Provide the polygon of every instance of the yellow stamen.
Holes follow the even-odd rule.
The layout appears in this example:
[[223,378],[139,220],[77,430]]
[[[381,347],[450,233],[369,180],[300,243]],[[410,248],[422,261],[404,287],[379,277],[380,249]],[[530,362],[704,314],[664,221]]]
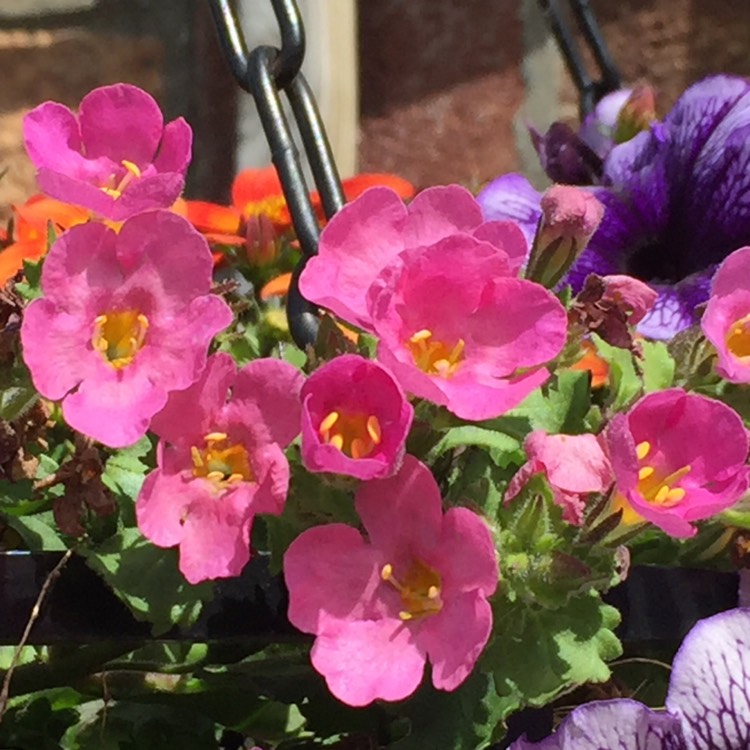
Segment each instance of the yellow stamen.
[[733,323],[726,337],[726,344],[727,348],[732,355],[739,359],[750,358],[750,314]]
[[332,411],[323,419],[320,425],[319,429],[321,433],[330,431],[330,430],[335,424],[338,420],[340,415],[337,411]]
[[421,329],[412,335],[406,344],[411,353],[415,363],[419,368],[428,374],[445,378],[449,378],[455,373],[463,359],[463,354],[465,347],[464,339],[459,339],[455,344],[449,345],[442,341],[433,340],[433,332],[428,329]]
[[330,444],[351,458],[357,459],[369,456],[382,441],[382,431],[378,418],[374,415],[351,414],[339,409],[330,412],[320,423],[318,432],[323,442]]
[[114,368],[118,370],[123,368],[131,363],[144,344],[149,325],[148,318],[136,310],[126,310],[122,311],[112,311],[105,314],[98,315],[94,320],[92,339],[92,345],[95,350],[101,353],[105,360]]
[[651,476],[655,471],[653,467],[649,466],[645,466],[638,470],[640,471],[638,473],[639,480],[644,480]]
[[242,444],[232,443],[228,435],[222,432],[212,432],[204,436],[205,448],[191,446],[191,454],[193,465],[193,476],[210,480],[219,489],[224,489],[230,484],[235,484],[242,481],[254,481],[254,477],[250,463],[247,450]]
[[651,449],[651,444],[647,441],[643,441],[636,446],[636,454],[638,459],[642,460],[647,457]]
[[400,619],[406,621],[436,614],[442,609],[441,589],[442,583],[439,573],[418,559],[414,559],[406,569],[403,576],[400,580],[395,577],[392,564],[385,564],[381,570],[381,579],[393,587],[400,595],[404,609],[399,612]]
[[140,169],[137,165],[130,161],[126,160],[122,160],[121,163],[126,169],[132,175],[137,178],[140,178],[142,173]]

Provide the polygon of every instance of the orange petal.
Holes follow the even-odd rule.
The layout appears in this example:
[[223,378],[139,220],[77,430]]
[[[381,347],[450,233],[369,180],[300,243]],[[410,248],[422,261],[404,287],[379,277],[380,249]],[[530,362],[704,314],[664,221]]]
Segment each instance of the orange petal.
[[569,369],[576,371],[590,371],[592,378],[591,383],[591,387],[595,389],[605,386],[609,383],[609,366],[597,353],[593,345],[589,342],[585,341],[582,346],[585,353],[578,361],[571,365]]
[[197,230],[205,234],[212,233],[235,236],[239,233],[241,225],[241,216],[235,207],[228,207],[202,201],[185,201],[186,207],[186,217]]
[[281,184],[275,167],[271,165],[261,169],[245,169],[236,176],[232,186],[232,203],[237,210],[242,212],[246,204],[259,202],[271,197],[283,196]]
[[67,229],[75,225],[87,222],[90,218],[90,212],[82,208],[55,200],[42,195],[34,195],[20,206],[14,205],[13,209],[15,217],[14,228],[14,234],[17,240],[21,242],[43,240],[46,245],[47,227],[49,221],[63,229]]
[[292,273],[284,273],[272,279],[262,287],[260,294],[260,299],[266,301],[273,297],[281,297],[287,294],[291,283]]
[[46,238],[42,238],[36,241],[22,242],[17,242],[0,251],[0,285],[4,284],[14,276],[18,271],[22,269],[24,260],[37,261],[45,255],[47,248]]
[[342,184],[347,201],[351,201],[360,195],[367,189],[374,186],[382,186],[389,187],[395,191],[402,199],[409,199],[415,196],[416,190],[414,185],[408,181],[396,175],[388,173],[363,173],[344,180]]

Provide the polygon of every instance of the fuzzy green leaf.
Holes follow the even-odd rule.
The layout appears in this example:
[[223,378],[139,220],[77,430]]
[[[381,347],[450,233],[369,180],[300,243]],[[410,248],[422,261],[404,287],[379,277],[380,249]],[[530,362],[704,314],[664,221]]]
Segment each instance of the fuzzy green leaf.
[[640,343],[642,352],[640,364],[643,380],[644,392],[648,393],[668,388],[673,384],[675,372],[675,362],[670,354],[666,344],[660,341],[651,341],[645,340]]
[[118,597],[126,603],[137,619],[151,622],[154,635],[164,634],[173,626],[187,627],[196,621],[204,602],[212,599],[213,591],[211,584],[205,583],[194,586],[188,583],[178,569],[176,549],[159,549],[143,538],[138,529],[126,528],[94,548],[82,551],[89,566],[102,576]]
[[597,593],[593,591],[569,601],[566,606],[558,609],[544,609],[509,604],[502,600],[496,602],[494,631],[497,635],[482,659],[483,666],[494,671],[496,689],[501,700],[503,718],[524,705],[542,706],[574,687],[589,682],[604,682],[610,677],[610,670],[605,662],[621,655],[621,644],[613,632],[619,621],[617,609],[603,603]]
[[632,354],[629,350],[616,347],[609,344],[595,334],[591,334],[598,353],[609,366],[610,396],[610,406],[615,411],[624,410],[642,391],[642,383],[635,368]]

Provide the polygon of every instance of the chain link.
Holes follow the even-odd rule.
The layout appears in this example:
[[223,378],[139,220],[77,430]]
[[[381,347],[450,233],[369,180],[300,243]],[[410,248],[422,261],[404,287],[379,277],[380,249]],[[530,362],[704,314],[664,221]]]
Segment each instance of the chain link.
[[278,172],[284,195],[303,256],[294,271],[287,301],[287,315],[292,338],[299,347],[304,348],[315,341],[318,328],[317,308],[302,297],[298,285],[299,277],[307,260],[317,253],[320,228],[291,128],[281,102],[281,91],[287,97],[326,217],[331,218],[344,204],[343,191],[326,133],[312,93],[300,69],[305,54],[305,36],[301,16],[295,0],[271,0],[281,34],[281,49],[263,44],[249,52],[231,0],[210,0],[210,5],[223,50],[233,74],[240,86],[253,96],[271,153],[272,160]]
[[579,109],[582,118],[589,114],[600,99],[608,93],[620,88],[621,78],[604,40],[588,0],[568,0],[571,11],[595,64],[598,68],[599,78],[595,80],[590,76],[568,20],[558,0],[539,0],[539,4],[552,31],[579,93]]

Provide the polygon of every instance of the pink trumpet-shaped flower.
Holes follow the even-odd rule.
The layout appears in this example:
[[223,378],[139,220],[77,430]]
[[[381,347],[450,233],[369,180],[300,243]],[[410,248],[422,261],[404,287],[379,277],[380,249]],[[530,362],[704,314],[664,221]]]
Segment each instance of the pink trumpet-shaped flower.
[[191,156],[192,130],[182,117],[165,125],[158,104],[149,94],[133,85],[119,83],[94,89],[82,99],[77,117],[64,105],[49,101],[38,106],[24,117],[24,141],[28,154],[38,171],[37,180],[41,190],[51,197],[89,209],[110,220],[121,221],[144,210],[170,207],[183,191],[185,173]]
[[701,322],[703,332],[716,349],[718,356],[717,371],[727,380],[737,383],[750,383],[750,247],[744,247],[732,253],[722,264],[713,279],[710,298]]
[[201,379],[185,391],[172,394],[166,407],[153,420],[152,428],[162,439],[158,448],[158,467],[147,476],[136,503],[137,524],[144,535],[158,547],[179,546],[181,571],[190,583],[240,574],[250,555],[249,539],[253,520],[257,513],[279,514],[283,509],[289,485],[289,467],[283,450],[299,432],[301,373],[288,363],[272,359],[256,359],[238,371],[232,357],[220,352],[212,356]]
[[748,434],[739,415],[730,407],[719,401],[675,388],[649,394],[642,398],[625,414],[617,414],[608,426],[607,437],[616,486],[615,505],[623,508],[623,520],[632,521],[640,517],[653,523],[671,536],[682,538],[692,536],[697,532],[691,522],[707,518],[733,505],[748,488],[750,469],[746,464],[748,455]]
[[406,206],[396,192],[386,187],[371,188],[346,206],[328,223],[321,235],[318,255],[308,262],[300,278],[300,289],[305,297],[354,325],[371,330],[371,319],[366,300],[367,290],[382,270],[406,250],[429,246],[448,237],[469,236],[491,244],[502,251],[511,272],[517,273],[526,256],[526,244],[523,234],[513,221],[485,222],[479,205],[469,191],[457,185],[429,187],[420,193]]
[[226,302],[211,293],[212,258],[206,240],[183,219],[168,211],[145,212],[126,221],[118,233],[96,222],[71,228],[54,243],[44,264],[41,281],[43,298],[33,301],[25,311],[21,332],[24,358],[37,390],[48,399],[61,400],[65,420],[75,429],[113,448],[132,444],[147,432],[152,416],[164,407],[169,392],[185,389],[199,378],[206,364],[208,347],[214,335],[229,325],[233,316]]
[[413,410],[396,380],[382,364],[351,354],[338,357],[325,364],[308,377],[302,389],[302,456],[305,466],[311,471],[321,471],[345,474],[362,479],[384,478],[395,473],[402,461],[405,443],[413,417]]
[[367,294],[373,329],[380,339],[376,357],[392,371],[406,391],[446,407],[462,419],[481,420],[497,417],[517,404],[550,377],[544,365],[559,354],[567,337],[567,314],[558,299],[541,285],[513,277],[507,256],[495,247],[468,235],[454,235],[426,248],[416,248],[404,253],[378,276]]
[[357,529],[340,523],[315,527],[302,533],[287,550],[284,563],[285,578],[290,592],[289,619],[299,630],[317,635],[311,654],[313,666],[324,676],[333,695],[349,705],[364,706],[377,699],[396,701],[409,696],[421,682],[427,659],[432,665],[432,682],[440,690],[454,690],[468,677],[491,633],[492,613],[487,599],[495,590],[498,580],[497,561],[490,530],[481,518],[466,508],[453,508],[443,513],[439,489],[428,468],[407,454],[400,472],[391,478],[365,483],[357,491],[356,506],[367,534],[366,540]]
[[563,508],[563,519],[572,524],[580,525],[583,520],[583,513],[589,494],[606,492],[613,480],[612,468],[598,437],[592,434],[574,435],[550,435],[540,431],[532,431],[523,444],[529,459],[509,482],[505,497],[506,502],[514,498],[533,475],[540,473],[545,475],[552,490],[555,502]]

